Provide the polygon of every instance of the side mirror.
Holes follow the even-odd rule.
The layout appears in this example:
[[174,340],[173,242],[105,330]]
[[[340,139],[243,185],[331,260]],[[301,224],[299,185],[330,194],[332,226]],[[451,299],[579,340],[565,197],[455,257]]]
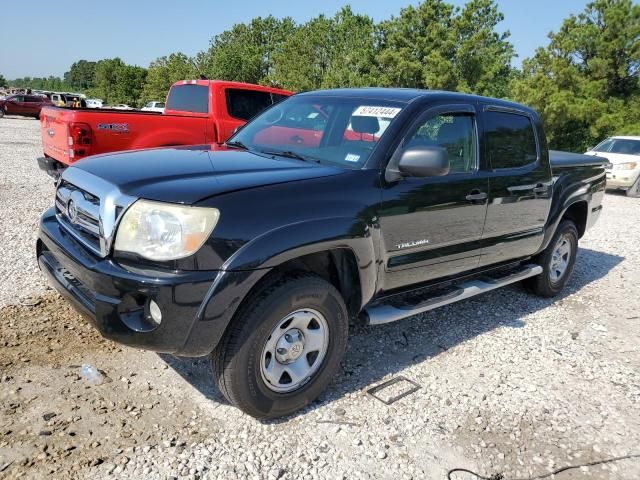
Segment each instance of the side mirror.
[[438,146],[416,146],[407,148],[402,154],[398,164],[398,169],[400,173],[406,176],[420,177],[441,176],[448,175],[450,168],[450,164],[447,150]]

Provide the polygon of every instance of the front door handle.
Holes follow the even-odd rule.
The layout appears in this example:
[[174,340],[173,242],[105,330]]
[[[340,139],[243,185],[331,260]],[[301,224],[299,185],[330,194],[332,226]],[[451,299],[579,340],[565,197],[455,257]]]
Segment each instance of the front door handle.
[[473,189],[465,198],[469,201],[474,202],[478,202],[486,200],[488,196],[487,193],[481,191],[477,189]]

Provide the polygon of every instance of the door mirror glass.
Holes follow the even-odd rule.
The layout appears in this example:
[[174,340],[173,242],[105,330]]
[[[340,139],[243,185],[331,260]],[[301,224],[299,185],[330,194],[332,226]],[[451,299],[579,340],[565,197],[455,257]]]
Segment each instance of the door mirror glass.
[[398,169],[403,175],[417,177],[441,176],[448,175],[450,168],[449,155],[445,148],[437,146],[414,146],[406,149],[402,154],[398,164]]

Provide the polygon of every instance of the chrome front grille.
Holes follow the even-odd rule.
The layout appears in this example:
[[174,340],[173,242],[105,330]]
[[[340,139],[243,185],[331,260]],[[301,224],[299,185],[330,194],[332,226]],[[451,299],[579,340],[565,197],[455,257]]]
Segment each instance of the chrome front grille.
[[100,199],[94,195],[67,181],[61,180],[56,193],[56,200],[55,205],[59,220],[65,228],[72,233],[87,246],[97,253],[100,253],[100,239],[101,235],[100,226]]
[[116,228],[121,216],[137,198],[122,194],[118,188],[102,179],[78,168],[70,167],[63,172],[56,191],[55,207],[59,223],[73,236],[88,248],[101,257],[105,257],[109,254],[115,234]]

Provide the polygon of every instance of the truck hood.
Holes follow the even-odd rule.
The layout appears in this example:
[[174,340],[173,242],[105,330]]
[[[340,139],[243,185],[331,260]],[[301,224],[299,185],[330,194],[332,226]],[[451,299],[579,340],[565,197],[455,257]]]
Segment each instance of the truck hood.
[[174,203],[193,204],[213,196],[234,191],[282,183],[337,175],[346,172],[339,168],[320,165],[313,163],[279,157],[274,158],[241,150],[227,149],[207,145],[143,150],[101,155],[87,158],[76,163],[72,168],[78,168],[97,176],[118,187],[122,193],[135,197]]

